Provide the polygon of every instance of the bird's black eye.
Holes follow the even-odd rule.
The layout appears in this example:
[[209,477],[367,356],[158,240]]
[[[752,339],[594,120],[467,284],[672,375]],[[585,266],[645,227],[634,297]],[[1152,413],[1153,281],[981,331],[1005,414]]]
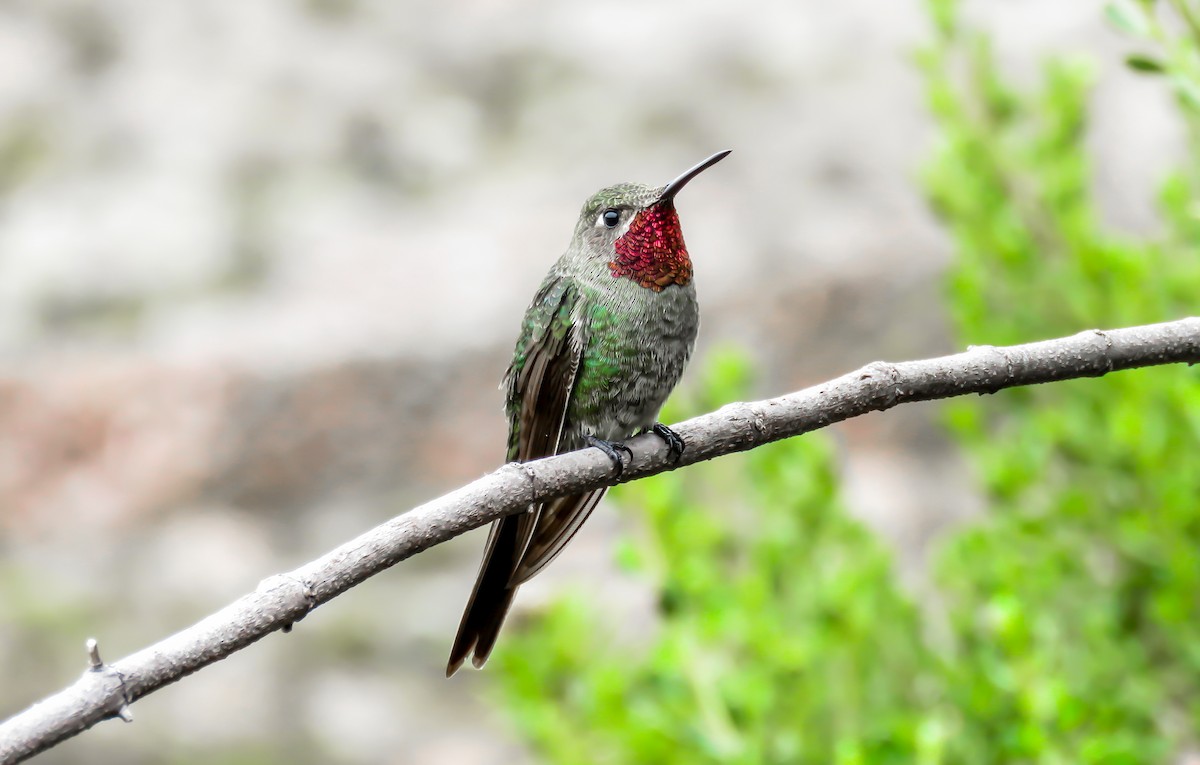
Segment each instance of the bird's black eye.
[[603,213],[602,218],[607,228],[613,228],[617,226],[620,216],[618,211],[614,209],[608,209]]

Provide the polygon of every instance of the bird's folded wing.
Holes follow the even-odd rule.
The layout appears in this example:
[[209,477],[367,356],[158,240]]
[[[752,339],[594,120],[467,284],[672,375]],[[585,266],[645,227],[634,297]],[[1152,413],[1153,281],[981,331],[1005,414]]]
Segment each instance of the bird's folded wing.
[[[545,329],[538,334],[531,333],[528,343],[520,349],[509,376],[510,419],[515,431],[510,439],[510,458],[524,461],[557,454],[564,446],[562,436],[572,392],[575,386],[586,338],[577,313],[578,289],[569,278],[547,281],[531,307],[526,326],[543,324]],[[550,501],[517,518],[517,560],[509,585],[522,583],[544,568],[566,545],[605,493],[601,490]]]

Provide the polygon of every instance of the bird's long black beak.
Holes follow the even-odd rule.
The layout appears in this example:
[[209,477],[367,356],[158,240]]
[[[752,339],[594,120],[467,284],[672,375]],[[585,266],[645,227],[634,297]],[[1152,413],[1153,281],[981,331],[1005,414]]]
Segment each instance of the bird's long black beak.
[[658,201],[663,202],[670,201],[683,187],[700,173],[718,162],[730,154],[732,150],[725,150],[717,153],[697,164],[666,185]]

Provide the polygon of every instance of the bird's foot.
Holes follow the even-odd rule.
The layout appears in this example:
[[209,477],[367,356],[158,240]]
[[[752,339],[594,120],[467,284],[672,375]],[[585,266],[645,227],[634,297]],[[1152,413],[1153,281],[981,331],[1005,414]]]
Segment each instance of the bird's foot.
[[613,463],[618,477],[622,476],[625,465],[622,454],[626,455],[631,463],[633,458],[632,450],[622,442],[607,441],[590,435],[586,437],[586,444],[602,451]]
[[671,457],[673,461],[678,461],[682,455],[686,447],[685,443],[681,436],[664,424],[655,422],[650,430],[664,440],[668,446]]

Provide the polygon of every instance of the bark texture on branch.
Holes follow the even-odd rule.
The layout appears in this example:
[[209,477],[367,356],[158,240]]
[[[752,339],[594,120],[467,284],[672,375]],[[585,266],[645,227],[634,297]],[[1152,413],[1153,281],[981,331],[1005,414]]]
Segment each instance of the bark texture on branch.
[[[297,569],[265,579],[256,590],[192,626],[111,664],[104,664],[89,640],[89,667],[77,682],[0,724],[0,765],[20,762],[111,717],[130,720],[130,703],[302,619],[314,608],[412,555],[541,500],[617,483],[609,459],[594,448],[522,464],[508,464],[481,479],[390,520]],[[899,363],[877,362],[817,386],[772,399],[727,405],[715,412],[671,426],[688,444],[680,460],[671,463],[666,445],[656,436],[641,436],[628,441],[634,458],[620,480],[628,481],[809,432],[868,412],[885,410],[905,402],[996,392],[1004,388],[1107,374],[1113,371],[1164,364],[1200,362],[1200,317],[1110,331],[1090,330],[1070,337],[1008,347],[979,346],[953,356]]]

